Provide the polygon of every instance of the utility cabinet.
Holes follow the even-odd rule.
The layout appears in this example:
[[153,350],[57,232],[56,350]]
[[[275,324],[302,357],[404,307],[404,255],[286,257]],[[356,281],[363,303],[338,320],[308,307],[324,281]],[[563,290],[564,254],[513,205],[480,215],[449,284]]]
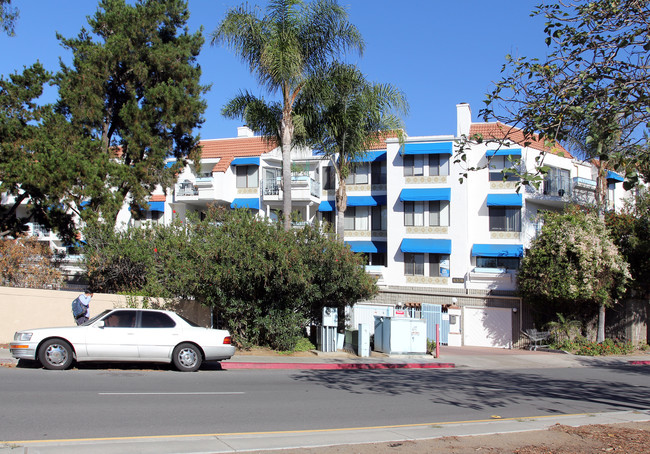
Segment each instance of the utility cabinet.
[[426,320],[401,317],[375,316],[374,345],[374,350],[388,354],[426,354],[427,348],[427,331]]

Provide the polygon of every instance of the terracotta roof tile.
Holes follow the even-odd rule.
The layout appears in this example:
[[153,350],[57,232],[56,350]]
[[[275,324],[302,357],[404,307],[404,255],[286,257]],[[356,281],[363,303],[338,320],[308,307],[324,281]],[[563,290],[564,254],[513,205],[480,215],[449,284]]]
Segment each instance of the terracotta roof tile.
[[211,159],[220,158],[219,162],[213,168],[213,172],[225,172],[234,158],[239,157],[260,156],[278,147],[275,141],[270,142],[266,139],[261,137],[242,137],[240,138],[203,140],[198,143],[202,148],[202,159]]
[[166,201],[166,196],[163,194],[155,194],[157,195],[153,195],[150,197],[150,201],[155,202],[164,201],[162,202]]
[[544,144],[544,141],[539,139],[536,134],[533,138],[525,138],[522,129],[509,126],[500,122],[494,123],[473,123],[470,127],[470,137],[480,133],[484,139],[502,139],[506,138],[522,146],[526,142],[530,142],[529,147],[538,150],[569,158],[574,158],[567,150],[558,143],[553,147],[549,147]]

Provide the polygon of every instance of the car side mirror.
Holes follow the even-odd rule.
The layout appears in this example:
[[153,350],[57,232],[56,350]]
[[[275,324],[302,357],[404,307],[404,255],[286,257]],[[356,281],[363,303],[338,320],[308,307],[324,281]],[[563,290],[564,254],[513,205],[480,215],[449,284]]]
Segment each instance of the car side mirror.
[[106,327],[105,326],[105,324],[104,320],[100,320],[97,324],[97,327],[102,328]]

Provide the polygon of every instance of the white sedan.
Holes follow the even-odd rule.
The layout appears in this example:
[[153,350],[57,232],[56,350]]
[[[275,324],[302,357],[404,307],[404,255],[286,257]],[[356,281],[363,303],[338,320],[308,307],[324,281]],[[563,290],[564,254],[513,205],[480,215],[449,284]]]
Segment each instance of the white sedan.
[[173,312],[159,310],[137,309],[115,309],[104,311],[81,326],[25,330],[16,332],[10,346],[12,357],[19,359],[39,360],[45,368],[55,370],[68,369],[74,360],[78,362],[93,361],[138,361],[172,363],[179,371],[196,371],[203,361],[216,361],[230,359],[235,351],[229,332],[225,330],[203,328]]

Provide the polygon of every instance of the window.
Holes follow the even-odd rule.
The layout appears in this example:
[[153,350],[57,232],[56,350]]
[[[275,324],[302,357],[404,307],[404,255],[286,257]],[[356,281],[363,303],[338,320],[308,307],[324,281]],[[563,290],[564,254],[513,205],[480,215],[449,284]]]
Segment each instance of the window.
[[105,327],[118,328],[135,327],[136,315],[136,311],[115,311],[103,320],[105,325]]
[[350,173],[346,179],[346,184],[352,185],[355,184],[369,184],[368,178],[369,164],[367,163],[361,163],[356,166],[355,171]]
[[440,275],[440,255],[438,254],[429,254],[429,276],[432,277],[439,277]]
[[143,311],[142,316],[141,324],[142,328],[170,328],[175,327],[175,322],[167,315],[163,313]]
[[387,255],[384,251],[384,253],[373,253],[369,254],[369,265],[378,266],[386,266],[387,260]]
[[565,169],[550,167],[549,170],[544,179],[544,194],[554,196],[562,197],[570,194],[570,171]]
[[371,184],[376,185],[385,185],[387,182],[387,177],[386,162],[382,161],[376,161],[371,164]]
[[368,221],[369,207],[364,207],[359,206],[355,207],[347,207],[344,217],[344,230],[368,231]]
[[404,266],[405,264],[404,274],[408,276],[420,275],[424,276],[424,254],[420,253],[404,253]]
[[429,226],[449,226],[449,201],[430,201],[428,206],[429,212]]
[[404,204],[404,216],[405,214],[404,223],[405,226],[424,226],[424,203],[426,202],[418,201],[414,202],[410,201],[406,201]]
[[510,168],[515,168],[519,160],[511,156],[507,155],[505,156],[494,156],[490,158],[489,165],[490,170],[489,177],[489,181],[503,181],[505,175],[507,181],[518,181],[521,177],[508,173],[504,174],[503,171]]
[[162,224],[164,220],[164,213],[161,211],[141,211],[137,216],[135,212],[133,212],[132,217],[132,223],[134,227],[139,227],[147,225],[155,225]]
[[334,224],[334,211],[324,211],[326,212],[321,212],[321,221],[324,223]]
[[380,206],[375,206],[371,207],[371,230],[376,231],[387,231],[387,208],[384,204]]
[[490,231],[521,232],[521,207],[489,207],[489,227]]
[[386,260],[387,253],[364,253],[360,255],[362,255],[364,260],[364,265],[379,266],[386,266]]
[[407,155],[403,157],[404,176],[424,176],[424,155]]
[[336,185],[335,184],[335,172],[333,168],[331,167],[325,167],[323,170],[323,190],[331,190],[335,189]]
[[236,188],[254,188],[258,187],[258,166],[250,165],[248,166],[236,166]]
[[433,154],[429,156],[429,176],[445,176],[449,175],[449,155]]
[[476,259],[476,266],[480,268],[503,268],[511,270],[515,270],[519,269],[520,261],[519,257],[487,257],[478,256]]

